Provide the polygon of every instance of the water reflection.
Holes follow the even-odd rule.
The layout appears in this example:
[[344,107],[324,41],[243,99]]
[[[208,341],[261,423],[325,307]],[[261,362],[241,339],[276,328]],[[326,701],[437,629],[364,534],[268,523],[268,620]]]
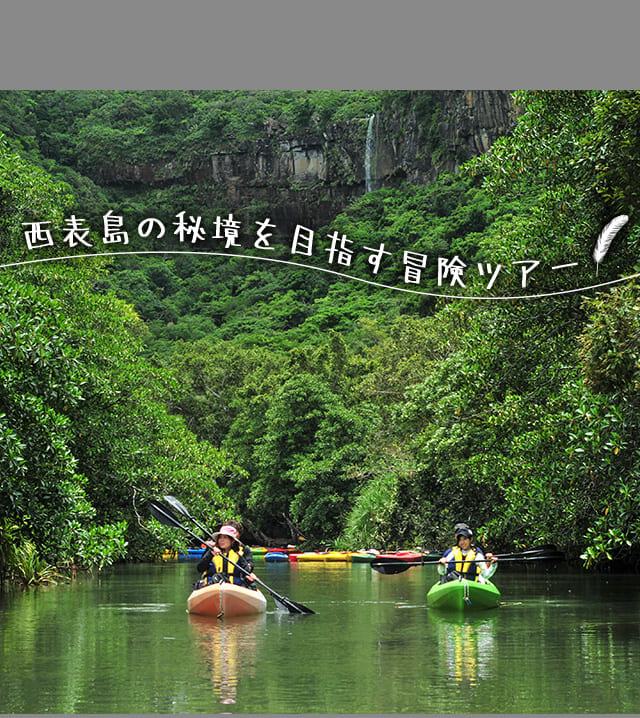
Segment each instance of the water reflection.
[[483,613],[482,617],[457,613],[448,614],[429,611],[428,616],[429,622],[434,627],[443,668],[443,673],[457,684],[477,686],[479,679],[488,678],[494,671],[496,628],[498,617],[498,610]]
[[229,618],[221,620],[213,617],[189,614],[188,618],[194,641],[203,655],[210,677],[214,693],[222,704],[234,704],[237,700],[238,684],[242,675],[251,677],[252,658],[256,653],[259,634],[264,631],[265,613],[253,615]]
[[503,598],[499,609],[452,617],[426,607],[426,594],[434,579],[433,572],[418,567],[397,575],[381,575],[364,565],[312,565],[273,570],[258,562],[258,575],[276,591],[312,607],[316,615],[303,616],[276,611],[270,598],[266,615],[222,620],[186,615],[186,600],[193,578],[193,565],[175,564],[118,566],[95,577],[80,577],[76,583],[40,591],[0,593],[0,714],[290,714],[580,714],[640,713],[640,582],[637,576],[598,576],[566,571],[548,574],[501,569],[500,588]]

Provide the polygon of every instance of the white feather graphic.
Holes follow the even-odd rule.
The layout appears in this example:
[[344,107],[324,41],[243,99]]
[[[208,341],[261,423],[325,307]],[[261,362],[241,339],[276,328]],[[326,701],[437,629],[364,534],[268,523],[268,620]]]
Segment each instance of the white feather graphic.
[[609,222],[604,228],[600,234],[596,242],[593,253],[593,257],[596,263],[596,276],[597,276],[599,265],[603,260],[613,239],[617,233],[627,222],[629,218],[627,215],[619,215]]

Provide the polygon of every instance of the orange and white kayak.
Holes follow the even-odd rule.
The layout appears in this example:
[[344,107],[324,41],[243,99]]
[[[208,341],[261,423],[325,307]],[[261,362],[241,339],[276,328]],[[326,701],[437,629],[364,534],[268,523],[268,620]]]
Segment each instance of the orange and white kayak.
[[228,583],[216,583],[195,589],[188,598],[187,605],[187,612],[193,614],[213,616],[220,618],[262,613],[266,611],[267,602],[265,596],[259,591]]

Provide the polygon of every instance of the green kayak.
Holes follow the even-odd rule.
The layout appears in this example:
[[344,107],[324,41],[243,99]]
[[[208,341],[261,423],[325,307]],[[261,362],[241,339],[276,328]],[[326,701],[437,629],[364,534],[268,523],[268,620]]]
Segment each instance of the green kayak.
[[498,605],[500,598],[500,593],[496,586],[490,582],[482,583],[475,581],[469,581],[465,579],[458,579],[442,583],[436,583],[429,591],[427,595],[427,603],[429,607],[434,608],[452,610],[468,610],[493,608]]

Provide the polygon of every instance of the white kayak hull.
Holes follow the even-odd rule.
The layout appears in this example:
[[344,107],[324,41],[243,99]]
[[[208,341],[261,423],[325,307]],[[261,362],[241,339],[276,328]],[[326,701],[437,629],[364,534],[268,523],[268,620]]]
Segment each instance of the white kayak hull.
[[194,590],[187,599],[187,611],[192,614],[214,616],[219,618],[262,613],[266,611],[267,602],[265,596],[258,590],[254,590],[228,583],[217,583],[208,585]]

